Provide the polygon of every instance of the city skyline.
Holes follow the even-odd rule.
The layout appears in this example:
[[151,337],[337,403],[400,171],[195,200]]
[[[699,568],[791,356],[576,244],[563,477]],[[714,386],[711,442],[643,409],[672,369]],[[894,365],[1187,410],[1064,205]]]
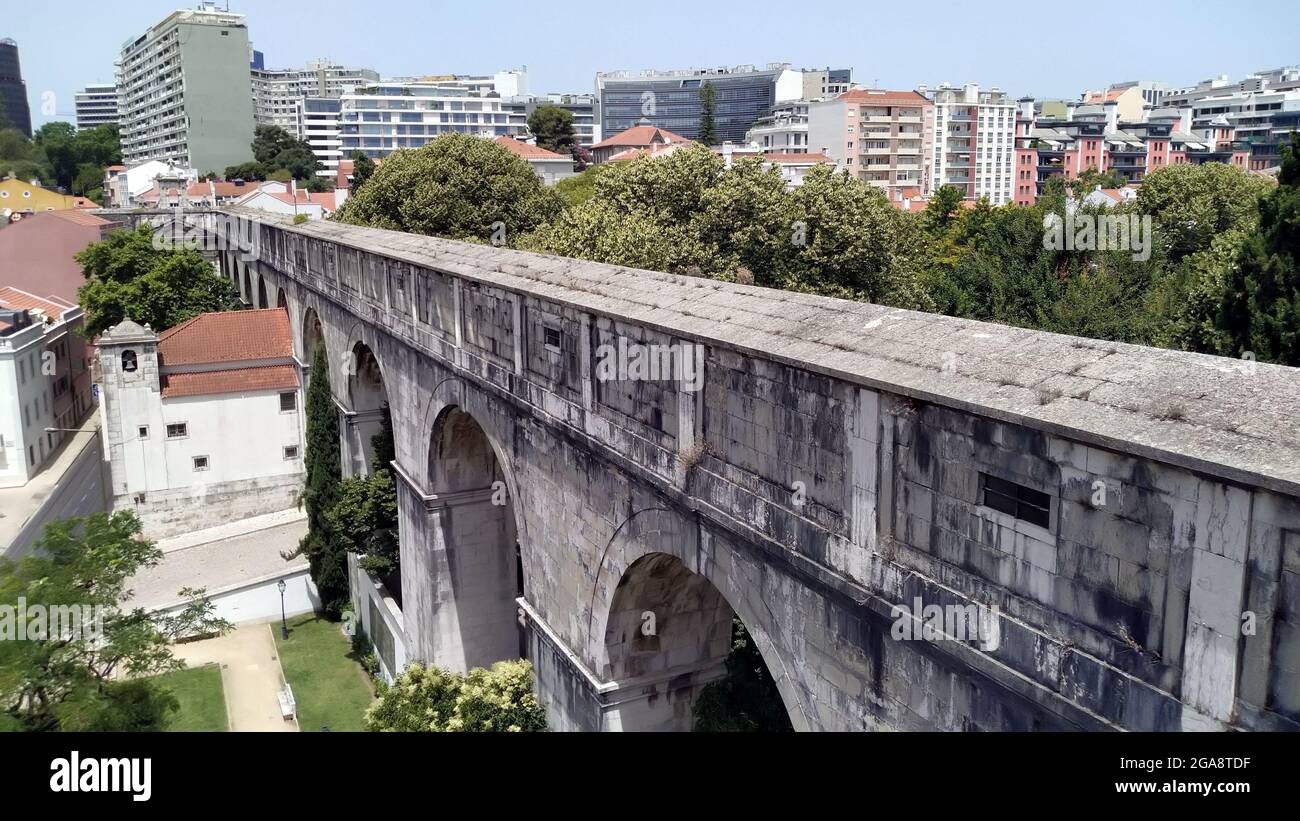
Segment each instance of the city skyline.
[[[806,6],[796,20],[781,12],[734,17],[729,10],[669,3],[656,6],[654,15],[638,20],[636,41],[625,40],[626,19],[577,21],[514,2],[487,7],[402,3],[385,16],[404,19],[402,26],[361,28],[339,24],[355,18],[356,8],[328,0],[305,18],[291,7],[249,2],[229,4],[232,11],[246,15],[253,47],[265,54],[268,67],[296,66],[318,57],[375,69],[384,77],[441,73],[479,73],[526,66],[532,92],[592,92],[597,72],[790,62],[795,67],[852,67],[856,83],[905,90],[923,84],[978,82],[984,88],[999,87],[1011,95],[1073,99],[1085,90],[1127,80],[1152,79],[1183,87],[1223,73],[1235,80],[1252,72],[1298,62],[1289,32],[1300,22],[1300,10],[1247,2],[1237,7],[1246,17],[1256,8],[1273,22],[1248,39],[1227,43],[1208,3],[1190,3],[1178,19],[1158,10],[1105,1],[1085,9],[1036,9],[1032,21],[1018,21],[1014,7],[991,9],[960,27],[935,27],[919,47],[911,37],[872,43],[858,32],[900,30],[913,10],[888,8],[848,11],[818,3]],[[49,121],[75,121],[74,94],[90,83],[109,82],[122,44],[175,9],[197,5],[160,0],[143,0],[127,9],[76,2],[68,4],[56,27],[50,16],[29,15],[11,20],[0,34],[18,41],[34,129]],[[1075,58],[1062,59],[1062,37],[1007,37],[1007,47],[970,57],[993,37],[1028,25],[1040,31],[1065,31],[1064,39],[1077,43]],[[1160,32],[1136,48],[1104,43],[1115,32]],[[438,36],[448,30],[493,32],[491,39]],[[954,3],[943,3],[928,18],[968,10]],[[1053,69],[1046,77],[1039,67],[1051,62]],[[79,44],[71,52],[60,41]]]

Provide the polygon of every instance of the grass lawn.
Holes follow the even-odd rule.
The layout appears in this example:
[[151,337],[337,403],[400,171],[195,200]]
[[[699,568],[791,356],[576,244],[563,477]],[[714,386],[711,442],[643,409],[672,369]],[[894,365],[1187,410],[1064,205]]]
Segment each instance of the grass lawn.
[[289,636],[287,640],[281,638],[279,624],[271,625],[285,677],[292,688],[297,707],[299,728],[305,732],[316,732],[327,726],[331,732],[364,730],[363,714],[374,698],[369,679],[361,667],[351,656],[351,645],[338,624],[310,614],[289,620]]
[[180,710],[172,715],[166,730],[170,732],[226,732],[229,728],[220,669],[215,663],[164,674],[157,678],[158,682],[172,691],[180,704]]

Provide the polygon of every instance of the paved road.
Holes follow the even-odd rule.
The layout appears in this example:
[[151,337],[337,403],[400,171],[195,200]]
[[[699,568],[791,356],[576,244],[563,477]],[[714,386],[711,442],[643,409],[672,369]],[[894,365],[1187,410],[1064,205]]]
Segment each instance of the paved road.
[[81,433],[73,434],[54,465],[34,478],[25,487],[0,490],[6,519],[0,527],[0,543],[6,557],[15,560],[30,552],[33,543],[40,538],[45,524],[52,521],[106,510],[105,466],[102,460],[102,446],[96,422],[92,416]]

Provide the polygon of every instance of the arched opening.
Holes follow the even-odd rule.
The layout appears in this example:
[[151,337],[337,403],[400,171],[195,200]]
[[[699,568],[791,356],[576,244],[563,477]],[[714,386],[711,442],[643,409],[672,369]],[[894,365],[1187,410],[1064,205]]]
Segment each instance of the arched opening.
[[704,576],[691,571],[680,559],[665,553],[649,553],[636,560],[624,573],[613,596],[605,631],[606,677],[619,684],[610,723],[623,730],[791,730],[790,720],[774,681],[753,640],[720,591]]
[[253,296],[250,277],[247,267],[243,272],[243,288],[241,294],[243,301],[247,304],[251,304]]
[[359,566],[384,585],[401,608],[400,531],[396,479],[392,465],[396,458],[394,433],[382,372],[372,352],[364,343],[357,343],[352,352],[353,360],[347,381],[348,399],[352,410],[346,415],[344,462],[345,479],[342,496],[357,501],[340,520],[350,550],[359,555]]
[[124,350],[121,356],[121,363],[123,372],[133,372],[137,370],[137,354],[132,350]]
[[324,341],[322,325],[318,313],[312,308],[307,308],[303,316],[301,338],[301,348],[303,360],[307,366],[312,367],[317,349],[324,349]]
[[[353,347],[347,387],[350,409],[349,426],[356,433],[352,440],[353,474],[372,473],[378,468],[387,468],[392,458],[391,423],[387,421],[389,415],[387,394],[381,368],[371,349],[365,343],[359,342]],[[387,435],[387,442],[376,441],[375,436]]]
[[519,623],[517,599],[524,595],[523,571],[515,515],[503,468],[486,433],[472,416],[454,405],[441,413],[433,428],[429,454],[430,491],[447,501],[437,514],[453,596],[453,607],[443,608],[435,615],[447,651],[438,663],[456,668],[485,667],[500,660],[526,656],[525,636]]
[[258,299],[255,307],[260,308],[265,308],[269,307],[265,278],[259,275],[258,280]]
[[288,305],[287,300],[287,296],[283,288],[279,288],[277,293],[276,308],[283,308],[287,309]]

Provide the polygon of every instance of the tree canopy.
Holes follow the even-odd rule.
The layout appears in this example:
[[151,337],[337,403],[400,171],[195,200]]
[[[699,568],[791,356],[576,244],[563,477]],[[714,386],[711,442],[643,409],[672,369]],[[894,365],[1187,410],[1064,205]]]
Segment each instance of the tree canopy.
[[409,666],[390,687],[382,688],[378,700],[367,710],[366,729],[383,732],[536,732],[546,730],[545,713],[533,692],[531,664],[525,660],[496,662],[490,669],[476,668],[462,674],[416,663]]
[[564,208],[561,196],[540,181],[528,163],[493,141],[462,134],[446,134],[418,149],[397,151],[376,168],[370,180],[347,200],[334,217],[341,222],[483,242],[510,241],[554,217]]
[[[171,695],[143,677],[184,667],[172,655],[168,646],[181,637],[225,632],[231,625],[216,617],[202,590],[181,589],[180,594],[188,602],[178,613],[168,616],[150,615],[140,608],[126,609],[130,594],[127,584],[137,572],[160,562],[163,553],[150,541],[140,537],[140,523],[131,510],[68,519],[48,524],[33,553],[16,562],[0,558],[0,603],[19,613],[18,601],[25,603],[22,628],[27,640],[0,640],[0,700],[9,723],[24,730],[154,730],[177,705]],[[75,609],[81,616],[80,627],[53,631],[53,613],[60,612],[60,627],[70,628],[67,615]],[[0,622],[0,630],[16,630],[19,625]]]
[[156,248],[154,231],[146,225],[133,231],[115,230],[106,239],[88,246],[75,256],[88,280],[78,291],[78,302],[85,312],[84,334],[91,339],[126,318],[149,325],[156,331],[162,331],[205,312],[236,309],[239,305],[234,285],[217,273],[197,250]]
[[549,103],[537,107],[528,117],[527,121],[530,132],[534,135],[538,146],[557,153],[570,154],[576,145],[574,126],[574,117],[571,111],[554,104]]

